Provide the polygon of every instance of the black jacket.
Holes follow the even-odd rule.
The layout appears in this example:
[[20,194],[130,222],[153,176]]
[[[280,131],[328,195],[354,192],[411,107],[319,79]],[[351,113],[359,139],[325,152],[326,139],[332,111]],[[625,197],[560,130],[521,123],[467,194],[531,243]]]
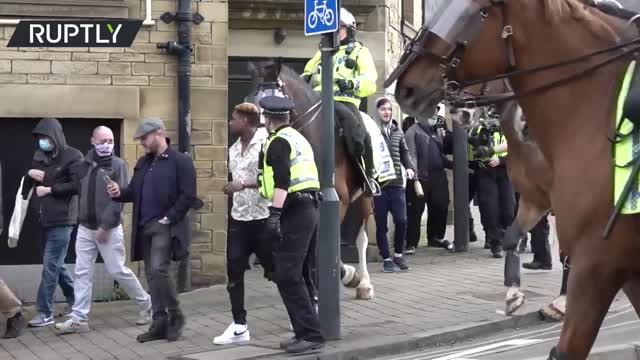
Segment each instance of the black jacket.
[[[172,248],[172,258],[176,261],[189,254],[190,242],[189,230],[191,225],[186,221],[185,217],[190,208],[194,207],[197,202],[196,177],[194,166],[191,158],[169,147],[159,158],[154,168],[155,174],[161,174],[167,180],[157,184],[156,188],[158,200],[167,217],[171,222],[171,234],[173,239]],[[114,200],[121,202],[133,202],[133,212],[131,244],[131,255],[132,261],[139,261],[143,259],[141,229],[139,229],[141,199],[144,177],[154,159],[153,155],[147,154],[139,159],[134,168],[133,176],[128,186],[122,189],[120,197]]]
[[396,178],[388,181],[381,185],[385,186],[404,186],[403,181],[402,166],[415,172],[416,171],[416,167],[407,147],[403,131],[398,127],[396,121],[393,119],[389,129],[389,134],[388,134],[385,126],[380,122],[382,133],[390,152],[394,167]]
[[449,132],[444,139],[440,136],[431,128],[423,126],[423,124],[417,122],[407,130],[405,136],[407,145],[410,153],[416,164],[417,170],[416,175],[419,180],[428,180],[430,171],[444,171],[445,168],[452,169],[452,162],[444,154],[452,154],[452,140]]
[[32,196],[31,207],[37,209],[42,227],[49,227],[76,224],[78,215],[78,196],[82,177],[86,174],[87,168],[80,151],[67,145],[61,124],[54,118],[44,118],[36,126],[32,132],[34,136],[45,135],[51,138],[55,147],[53,152],[44,152],[38,148],[34,154],[31,169],[42,170],[45,174],[42,184],[30,177],[27,170],[22,195],[26,200],[30,187],[44,186],[51,188],[51,194],[41,198],[36,197],[35,188]]

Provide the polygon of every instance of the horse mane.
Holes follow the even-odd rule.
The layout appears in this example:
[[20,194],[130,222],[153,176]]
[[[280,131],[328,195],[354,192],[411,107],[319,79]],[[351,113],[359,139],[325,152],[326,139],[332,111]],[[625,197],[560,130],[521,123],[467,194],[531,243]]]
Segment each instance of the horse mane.
[[602,16],[597,16],[598,10],[587,5],[586,0],[542,0],[545,18],[549,22],[555,24],[559,24],[563,22],[568,18],[580,23],[596,37],[609,41],[613,40],[617,42],[621,41],[621,37],[610,24],[606,22]]
[[286,92],[287,87],[293,87],[298,88],[305,91],[301,92],[305,99],[313,103],[320,101],[320,94],[314,91],[309,84],[304,81],[299,74],[289,67],[285,65],[281,65],[279,75],[280,80],[284,83],[285,91]]

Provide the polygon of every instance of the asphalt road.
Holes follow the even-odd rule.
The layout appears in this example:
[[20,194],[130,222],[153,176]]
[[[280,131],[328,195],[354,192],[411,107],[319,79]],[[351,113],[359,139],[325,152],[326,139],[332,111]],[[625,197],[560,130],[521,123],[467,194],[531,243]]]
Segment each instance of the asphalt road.
[[[538,326],[504,332],[486,337],[452,345],[429,348],[414,352],[378,358],[386,360],[482,360],[547,359],[550,349],[557,344],[561,328],[561,323],[545,323]],[[602,326],[592,352],[599,347],[627,344],[640,341],[640,320],[629,303],[625,301],[621,304],[616,304],[610,310],[605,321]]]

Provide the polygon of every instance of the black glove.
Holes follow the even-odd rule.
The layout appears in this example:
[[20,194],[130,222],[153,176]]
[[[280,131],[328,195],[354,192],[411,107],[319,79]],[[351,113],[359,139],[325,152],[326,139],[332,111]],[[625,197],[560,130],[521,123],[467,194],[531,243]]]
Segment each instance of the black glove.
[[480,146],[476,148],[475,152],[475,156],[481,158],[489,157],[494,156],[495,152],[493,148],[488,146]]
[[311,75],[309,74],[304,74],[306,75],[302,75],[302,79],[307,83],[310,83],[311,77]]
[[268,233],[273,240],[274,245],[275,244],[279,243],[282,237],[280,226],[280,219],[282,211],[282,208],[277,208],[270,206],[269,209],[270,214],[266,222],[266,228]]
[[339,88],[341,92],[345,92],[345,91],[354,89],[354,84],[352,80],[338,79],[337,78],[336,83]]

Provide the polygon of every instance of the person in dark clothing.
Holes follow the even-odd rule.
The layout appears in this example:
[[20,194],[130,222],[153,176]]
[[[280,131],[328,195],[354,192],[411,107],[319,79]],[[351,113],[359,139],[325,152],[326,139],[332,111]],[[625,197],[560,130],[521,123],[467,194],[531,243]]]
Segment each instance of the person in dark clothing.
[[424,197],[416,193],[414,183],[407,186],[408,219],[407,230],[407,248],[417,248],[420,238],[421,218],[426,204],[428,209],[427,230],[428,245],[440,247],[449,250],[453,250],[453,244],[444,238],[445,236],[449,201],[448,179],[444,169],[452,169],[452,162],[444,155],[452,152],[451,133],[443,134],[435,128],[438,123],[437,115],[434,114],[431,118],[419,120],[409,128],[405,135],[407,145],[411,156],[415,162],[417,171],[416,176],[424,192]]
[[[392,107],[389,99],[383,97],[376,100],[376,107],[378,111],[378,119],[384,139],[389,149],[395,172],[395,178],[381,183],[381,195],[374,198],[374,213],[376,225],[376,238],[378,247],[383,260],[383,272],[394,272],[396,265],[402,272],[409,269],[406,259],[403,257],[406,234],[407,219],[403,167],[406,168],[407,178],[413,179],[415,172],[415,167],[406,145],[403,132],[397,126],[392,117]],[[395,226],[394,231],[394,252],[393,261],[390,255],[387,234],[388,230],[387,221],[389,211],[391,212]]]
[[165,127],[159,118],[145,118],[134,133],[134,139],[139,139],[146,152],[138,161],[134,168],[134,174],[128,186],[121,190],[117,182],[110,182],[107,189],[113,199],[120,202],[133,202],[133,214],[131,244],[133,261],[144,260],[146,276],[149,284],[153,312],[151,325],[148,331],[138,336],[137,341],[142,343],[162,339],[174,341],[180,337],[185,323],[185,318],[179,306],[177,291],[172,282],[168,272],[171,259],[178,262],[188,255],[190,246],[188,231],[190,226],[185,215],[196,203],[196,181],[194,165],[190,157],[173,149],[165,135]]
[[548,215],[545,215],[531,231],[531,241],[532,251],[534,255],[532,263],[522,263],[524,268],[532,270],[552,270],[552,258],[549,241],[549,228]]
[[41,248],[43,259],[42,279],[38,290],[37,301],[37,314],[28,324],[33,327],[40,327],[53,324],[53,302],[56,283],[60,285],[67,301],[68,311],[75,302],[74,295],[73,281],[64,264],[73,227],[77,224],[78,210],[78,194],[80,190],[80,183],[87,171],[81,151],[67,145],[61,124],[54,118],[44,118],[36,126],[32,132],[38,143],[39,148],[35,151],[31,168],[25,178],[22,197],[26,199],[31,188],[35,186],[36,201],[32,201],[32,208],[38,209],[40,222],[43,229]]
[[312,148],[308,141],[296,130],[289,125],[289,112],[294,106],[290,99],[274,96],[267,96],[260,100],[268,129],[274,133],[268,138],[260,159],[260,170],[258,181],[261,197],[271,201],[267,223],[267,230],[274,242],[274,279],[290,318],[295,336],[280,343],[280,347],[290,353],[302,353],[319,349],[324,346],[325,340],[321,332],[318,318],[312,304],[311,294],[304,279],[310,271],[315,258],[319,221],[319,179]]
[[506,167],[507,143],[504,134],[500,131],[499,126],[494,126],[492,122],[486,122],[472,131],[469,141],[473,148],[473,160],[476,183],[476,189],[480,210],[481,220],[486,236],[486,241],[489,245],[494,258],[503,258],[502,243],[506,229],[513,223],[515,202],[514,193],[508,176]]

